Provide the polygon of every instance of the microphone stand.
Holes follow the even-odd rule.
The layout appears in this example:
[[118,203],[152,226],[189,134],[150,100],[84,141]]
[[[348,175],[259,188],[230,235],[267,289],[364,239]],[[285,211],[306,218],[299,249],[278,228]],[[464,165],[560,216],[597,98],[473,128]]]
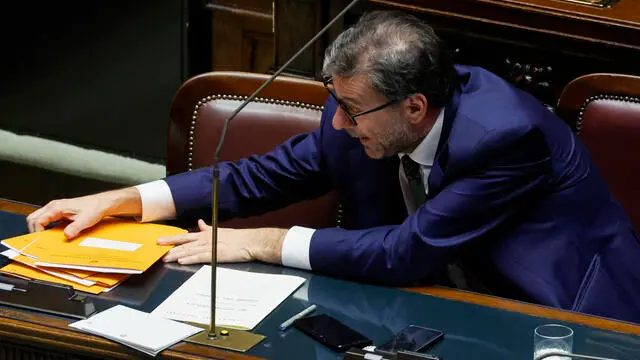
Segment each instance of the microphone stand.
[[211,312],[210,325],[207,333],[202,332],[185,340],[203,345],[241,351],[246,351],[264,339],[266,336],[255,334],[250,332],[219,327],[215,326],[216,282],[217,256],[217,243],[219,200],[218,196],[219,190],[219,158],[227,133],[230,122],[251,102],[256,98],[258,94],[272,82],[301,54],[328,30],[341,17],[361,0],[354,0],[347,6],[310,40],[301,48],[267,80],[256,90],[230,115],[224,120],[222,132],[213,158],[212,173],[213,177],[212,202],[212,241],[211,248],[212,252],[211,267]]

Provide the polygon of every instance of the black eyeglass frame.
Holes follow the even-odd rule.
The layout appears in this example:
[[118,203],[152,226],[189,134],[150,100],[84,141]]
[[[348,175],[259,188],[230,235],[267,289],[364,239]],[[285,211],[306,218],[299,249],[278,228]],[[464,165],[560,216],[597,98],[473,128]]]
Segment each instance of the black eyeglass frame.
[[363,111],[355,114],[351,114],[344,103],[340,100],[335,92],[329,89],[329,85],[333,83],[333,77],[328,77],[323,80],[323,84],[328,93],[329,93],[338,104],[353,124],[354,126],[358,125],[355,118],[361,116],[375,112],[383,109],[387,107],[396,102],[403,100],[404,99],[395,99],[381,105],[368,110]]

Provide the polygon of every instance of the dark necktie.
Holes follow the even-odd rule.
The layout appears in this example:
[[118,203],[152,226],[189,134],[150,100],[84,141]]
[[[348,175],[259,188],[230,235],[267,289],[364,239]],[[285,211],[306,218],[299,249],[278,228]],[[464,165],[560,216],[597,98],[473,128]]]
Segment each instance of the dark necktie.
[[[402,168],[407,179],[409,192],[415,203],[416,209],[426,203],[427,197],[420,169],[420,165],[405,154],[401,158]],[[489,293],[479,280],[474,277],[469,277],[464,269],[460,261],[453,261],[446,265],[447,279],[442,280],[446,286],[448,280],[449,286],[453,286],[457,288],[467,290],[471,289],[482,292]]]
[[427,198],[423,180],[420,170],[420,166],[418,163],[411,159],[409,155],[403,155],[401,159],[402,167],[408,182],[409,191],[415,203],[416,208],[420,206],[425,203]]

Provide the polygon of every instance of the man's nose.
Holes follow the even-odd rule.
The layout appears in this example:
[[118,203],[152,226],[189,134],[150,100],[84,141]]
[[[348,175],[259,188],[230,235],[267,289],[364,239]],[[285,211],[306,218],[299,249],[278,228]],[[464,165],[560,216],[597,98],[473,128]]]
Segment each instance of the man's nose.
[[352,128],[354,125],[350,118],[349,118],[341,107],[338,107],[333,117],[332,122],[332,126],[337,130],[342,130],[350,128]]

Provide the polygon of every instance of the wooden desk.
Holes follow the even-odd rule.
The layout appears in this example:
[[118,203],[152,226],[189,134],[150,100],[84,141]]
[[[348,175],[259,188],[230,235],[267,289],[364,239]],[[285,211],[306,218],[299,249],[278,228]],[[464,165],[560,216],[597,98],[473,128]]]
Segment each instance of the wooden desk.
[[[0,359],[138,359],[143,357],[140,353],[114,342],[95,336],[85,334],[67,326],[70,321],[37,313],[0,306]],[[599,329],[611,330],[616,332],[640,335],[640,326],[529,304],[449,289],[433,287],[417,287],[405,289],[411,292],[429,295],[439,298],[474,304],[551,319],[590,326]],[[185,343],[181,343],[161,353],[157,358],[168,359],[257,359],[254,357]],[[0,199],[0,210],[17,212],[24,214],[36,209],[30,206]]]
[[[292,65],[290,71],[309,77],[316,77],[320,74],[324,49],[340,32],[355,22],[364,11],[384,9],[403,10],[424,19],[455,53],[456,62],[466,64],[483,66],[533,94],[548,104],[555,105],[561,91],[568,82],[584,74],[606,72],[640,74],[640,9],[640,3],[635,0],[621,0],[614,8],[604,9],[557,0],[409,0],[402,1],[372,0],[362,3],[360,8],[346,15],[340,25],[331,30],[330,35]],[[292,54],[346,5],[348,0],[276,0],[275,23],[276,67],[282,65]]]
[[[6,307],[0,306],[0,359],[67,360],[94,359],[137,359],[144,358],[141,353],[112,341],[78,331],[68,326],[71,321],[62,318]],[[254,357],[186,343],[181,343],[161,353],[157,358],[185,360],[189,359],[232,359],[237,360],[260,359]],[[37,207],[0,198],[0,210],[25,215],[34,211]]]
[[0,211],[5,211],[25,215],[27,215],[37,209],[37,207],[32,205],[22,203],[8,200],[0,198]]

